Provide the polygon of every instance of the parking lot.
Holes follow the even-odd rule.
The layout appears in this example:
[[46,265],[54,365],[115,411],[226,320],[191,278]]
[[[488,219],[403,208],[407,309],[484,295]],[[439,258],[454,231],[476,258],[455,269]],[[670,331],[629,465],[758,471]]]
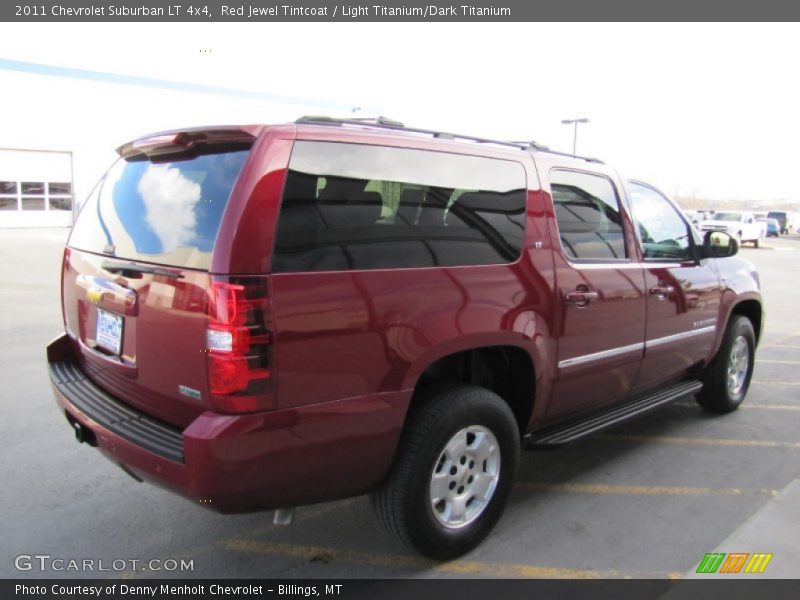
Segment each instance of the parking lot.
[[[800,248],[798,235],[769,240],[758,249],[744,248],[740,253],[758,266],[768,315],[751,388],[743,409],[726,416],[708,416],[691,400],[681,401],[613,430],[555,450],[525,451],[508,509],[492,535],[473,552],[459,560],[439,564],[419,557],[381,532],[364,497],[298,509],[292,527],[273,527],[270,513],[229,516],[219,515],[149,485],[138,484],[91,448],[77,444],[50,391],[44,353],[45,344],[62,330],[59,302],[59,261],[66,230],[0,230],[0,321],[3,392],[0,407],[6,452],[3,460],[0,575],[4,577],[62,577],[117,576],[324,578],[361,577],[481,577],[662,578],[683,576],[743,524],[770,504],[800,473],[800,315],[795,307]],[[192,571],[143,571],[129,567],[102,572],[16,570],[15,556],[38,554],[73,560],[191,559]],[[797,578],[800,569],[771,547],[742,548],[740,552],[774,552],[772,571]],[[780,546],[781,529],[775,529],[775,547]]]

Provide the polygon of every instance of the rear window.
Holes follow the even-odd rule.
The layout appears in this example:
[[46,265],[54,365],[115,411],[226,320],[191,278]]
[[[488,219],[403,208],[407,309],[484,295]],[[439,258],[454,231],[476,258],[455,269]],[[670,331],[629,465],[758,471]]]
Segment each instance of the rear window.
[[526,172],[521,164],[511,161],[419,150],[339,143],[298,141],[294,146],[280,212],[272,270],[276,272],[318,271],[496,264],[513,262],[520,256],[524,234]]
[[614,184],[606,177],[594,174],[564,170],[553,170],[550,175],[552,195],[561,243],[565,254],[571,259],[597,261],[623,259],[627,258],[619,199]]
[[134,159],[121,159],[114,164],[87,201],[76,222],[69,243],[70,247],[91,252],[112,254],[121,258],[185,268],[208,269],[214,244],[224,210],[249,150],[239,150],[228,152],[205,154],[186,159],[154,162],[138,157]]

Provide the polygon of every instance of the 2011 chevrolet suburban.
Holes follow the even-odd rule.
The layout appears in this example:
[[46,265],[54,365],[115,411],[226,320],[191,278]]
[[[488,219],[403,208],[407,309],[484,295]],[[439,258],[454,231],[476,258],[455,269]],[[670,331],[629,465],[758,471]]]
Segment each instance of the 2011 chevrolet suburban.
[[705,410],[723,413],[736,409],[747,393],[763,318],[758,278],[751,264],[735,256],[738,243],[724,232],[698,233],[669,199],[646,183],[625,180],[602,162],[554,152],[534,143],[510,143],[408,128],[394,122],[305,118],[288,125],[207,128],[160,133],[130,142],[84,204],[64,251],[61,289],[65,331],[46,351],[56,400],[80,440],[95,446],[135,478],[152,482],[222,512],[281,509],[368,493],[383,527],[424,554],[438,558],[456,557],[477,545],[501,518],[522,446],[562,444],[682,397],[694,395]]

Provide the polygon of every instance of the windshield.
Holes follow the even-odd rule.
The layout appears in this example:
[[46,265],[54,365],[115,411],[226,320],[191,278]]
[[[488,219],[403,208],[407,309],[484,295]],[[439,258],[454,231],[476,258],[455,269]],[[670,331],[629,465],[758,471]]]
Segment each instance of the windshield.
[[722,221],[735,221],[737,222],[741,220],[741,214],[733,212],[716,212],[712,217],[713,220]]
[[187,268],[208,269],[214,244],[224,209],[249,151],[249,150],[206,154],[182,160],[155,163],[148,160],[117,160],[84,206],[74,227],[69,243],[74,248],[129,259]]

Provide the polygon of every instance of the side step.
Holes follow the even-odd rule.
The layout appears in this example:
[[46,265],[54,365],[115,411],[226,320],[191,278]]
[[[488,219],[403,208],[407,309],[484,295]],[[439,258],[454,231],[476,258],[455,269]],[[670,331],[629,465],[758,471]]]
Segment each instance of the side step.
[[631,401],[609,407],[582,417],[574,418],[564,422],[546,426],[526,436],[525,440],[528,445],[558,445],[573,441],[603,429],[610,427],[678,399],[698,392],[702,387],[702,383],[698,381],[684,381],[659,390]]

